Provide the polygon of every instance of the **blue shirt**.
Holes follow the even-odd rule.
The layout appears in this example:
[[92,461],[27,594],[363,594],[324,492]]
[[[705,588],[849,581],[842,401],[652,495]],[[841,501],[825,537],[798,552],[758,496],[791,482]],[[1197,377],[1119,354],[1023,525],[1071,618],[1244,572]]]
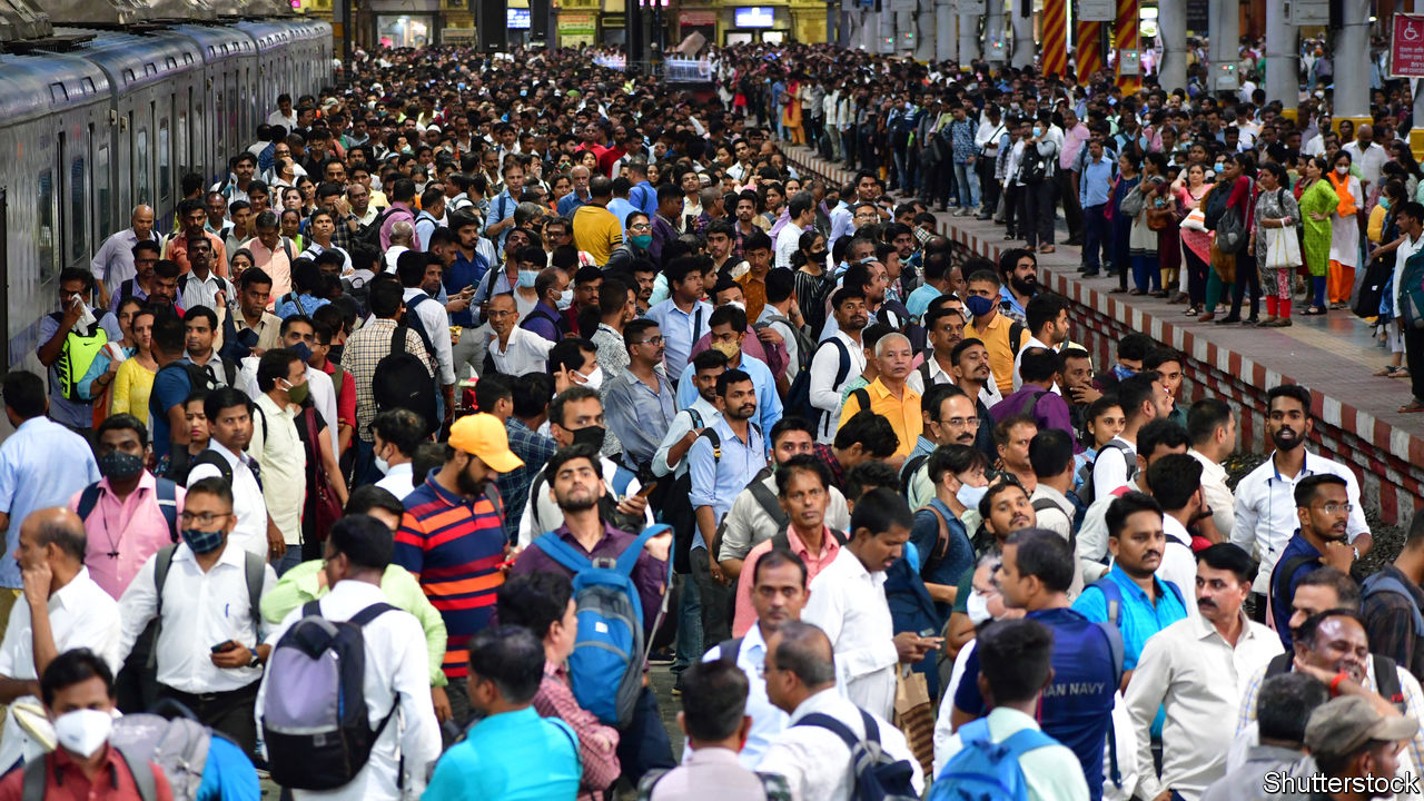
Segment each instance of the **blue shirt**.
[[[668,376],[681,376],[690,361],[692,347],[710,328],[709,320],[714,308],[705,301],[697,301],[690,311],[685,312],[677,307],[673,298],[668,298],[651,307],[645,316],[658,323],[665,342],[665,368]],[[685,407],[690,401],[679,405]]]
[[[923,556],[917,569],[925,583],[955,586],[964,574],[975,566],[974,550],[965,526],[941,500],[934,498],[926,507],[915,512],[909,540]],[[940,523],[934,512],[927,507],[932,507],[946,520],[947,542],[942,556],[936,557],[940,550]],[[939,615],[940,629],[948,620],[952,605],[936,602],[935,607]]]
[[1088,158],[1084,161],[1083,170],[1080,179],[1080,202],[1083,209],[1106,204],[1109,199],[1112,178],[1115,172],[1115,162],[1106,155],[1096,161]]
[[[711,442],[705,437],[699,437],[690,448],[687,458],[691,477],[690,500],[694,510],[702,506],[710,506],[719,522],[727,512],[738,494],[748,486],[756,474],[767,465],[766,449],[762,432],[752,425],[748,430],[748,441],[744,442],[734,434],[725,418],[720,418],[710,427],[720,438],[720,459],[715,458]],[[699,526],[694,531],[693,549],[706,548]]]
[[580,207],[588,204],[589,200],[579,196],[576,190],[558,199],[557,204],[557,212],[560,217],[570,218],[574,212]]
[[627,232],[626,228],[628,215],[634,212],[643,211],[627,199],[614,197],[607,206],[608,211],[616,217],[622,229],[626,242]]
[[[1320,559],[1323,554],[1307,541],[1298,528],[1279,556],[1272,572],[1269,592],[1271,609],[1277,633],[1285,649],[1289,652],[1292,647],[1292,638],[1289,626],[1295,589],[1304,576],[1321,567]],[[1310,561],[1303,562],[1296,567],[1288,579],[1279,575],[1286,563],[1297,557],[1307,557]],[[1278,596],[1277,591],[1279,584],[1286,584],[1286,593],[1284,597]]]
[[284,320],[289,317],[300,314],[310,317],[315,311],[325,305],[329,305],[330,301],[324,298],[317,298],[307,294],[288,293],[280,298],[274,309],[274,313]]
[[[630,189],[629,202],[648,216],[650,220],[655,214],[657,206],[656,190],[649,181],[645,179]],[[626,217],[622,221],[626,226]]]
[[[1044,732],[1072,750],[1080,761],[1092,801],[1101,801],[1105,745],[1118,678],[1107,634],[1100,626],[1072,609],[1056,608],[1029,612],[1026,617],[1040,622],[1053,630],[1054,642],[1051,664],[1054,671],[1052,682],[1045,688],[1040,704],[1040,722]],[[977,650],[969,655],[964,676],[954,697],[954,706],[975,717],[982,717],[989,712],[977,684],[980,667]]]
[[609,385],[603,399],[608,427],[623,445],[623,463],[636,473],[640,465],[650,465],[678,410],[671,382],[665,374],[655,370],[660,385],[656,392],[629,370],[625,370],[616,377],[607,379]]
[[930,284],[924,284],[913,291],[905,302],[908,313],[914,321],[921,322],[931,303],[945,293]]
[[[757,399],[757,418],[753,420],[761,429],[763,433],[770,432],[772,427],[780,420],[783,414],[783,405],[776,389],[775,377],[764,362],[743,353],[739,368],[750,376],[756,389]],[[677,409],[689,408],[699,396],[693,376],[696,369],[690,362],[684,369],[679,380],[677,398]]]
[[[55,421],[74,428],[93,428],[92,403],[87,401],[73,401],[63,398],[63,382],[59,373],[60,358],[48,368],[49,377],[48,381],[50,405],[48,414]],[[104,330],[110,342],[118,342],[123,338],[116,317],[112,312],[93,309],[93,313],[98,317],[98,326]],[[36,351],[55,336],[60,327],[60,321],[48,313],[40,319]],[[77,385],[84,375],[75,375],[74,381]]]
[[[456,294],[470,286],[474,286],[477,291],[483,288],[482,281],[490,267],[487,261],[476,251],[473,259],[467,259],[457,247],[454,262],[445,270],[442,280],[442,288],[449,294]],[[470,308],[449,315],[451,324],[467,327],[473,327],[477,325],[474,311],[475,305],[471,304]]]
[[[512,198],[507,189],[498,194],[491,203],[486,225],[487,228],[513,216],[519,202]],[[495,239],[495,243],[499,252],[503,253],[505,239],[512,228],[504,228]]]
[[577,796],[581,772],[576,734],[564,721],[556,718],[541,718],[533,706],[487,717],[470,729],[465,740],[449,749],[438,762],[423,797],[435,801],[484,801],[489,798],[504,801],[572,801]]
[[68,505],[70,498],[87,486],[101,479],[92,451],[85,439],[56,422],[44,417],[36,417],[25,421],[0,446],[0,510],[9,516],[5,553],[0,558],[0,586],[15,589],[22,587],[20,572],[14,557],[22,522],[34,510]]
[[160,368],[155,377],[150,396],[149,411],[152,423],[152,446],[155,456],[159,458],[169,454],[171,447],[171,431],[167,413],[173,406],[183,404],[192,392],[192,383],[186,368],[181,368],[181,363],[174,363],[180,365],[174,369]]

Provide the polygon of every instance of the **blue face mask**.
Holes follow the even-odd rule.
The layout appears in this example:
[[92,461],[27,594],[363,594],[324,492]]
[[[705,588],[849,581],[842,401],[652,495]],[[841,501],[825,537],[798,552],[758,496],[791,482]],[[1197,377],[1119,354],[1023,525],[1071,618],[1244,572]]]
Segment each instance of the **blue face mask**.
[[517,286],[525,288],[532,288],[535,286],[539,271],[535,270],[518,270]]
[[1214,172],[1219,175],[1224,172],[1224,163],[1214,163],[1213,168]]
[[300,359],[304,364],[310,359],[312,352],[309,346],[304,342],[299,342],[290,348]]
[[971,510],[977,510],[982,499],[987,493],[989,488],[988,485],[978,487],[962,484],[956,494],[956,498],[960,504]]
[[204,554],[209,553],[222,546],[224,539],[224,534],[223,530],[211,531],[204,531],[196,529],[183,529],[180,533],[183,540],[195,554]]
[[1113,368],[1113,372],[1115,376],[1119,381],[1124,380],[1136,375],[1136,371],[1133,370],[1120,364],[1116,364]]
[[977,295],[970,295],[964,301],[965,306],[969,311],[973,317],[980,317],[989,313],[995,307],[995,300]]

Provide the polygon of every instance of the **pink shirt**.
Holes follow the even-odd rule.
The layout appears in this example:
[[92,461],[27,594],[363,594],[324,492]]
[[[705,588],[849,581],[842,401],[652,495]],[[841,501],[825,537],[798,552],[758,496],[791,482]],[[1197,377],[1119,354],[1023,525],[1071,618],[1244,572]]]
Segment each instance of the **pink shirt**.
[[[85,522],[87,537],[85,564],[92,579],[116,600],[120,597],[147,560],[163,547],[174,543],[170,537],[168,524],[159,506],[156,491],[156,480],[152,473],[145,471],[136,490],[121,501],[112,490],[107,478],[100,480],[100,498]],[[180,485],[175,492],[176,512],[182,513],[185,491]],[[70,499],[68,508],[77,512],[82,491]]]
[[[772,540],[768,539],[753,547],[748,553],[743,563],[736,591],[733,636],[742,637],[757,621],[757,615],[751,603],[751,588],[756,567],[762,555],[772,550]],[[807,587],[820,572],[834,561],[840,550],[841,546],[828,527],[823,527],[823,538],[821,554],[811,555],[794,528],[788,528],[788,543],[792,551],[805,563],[807,570]]]

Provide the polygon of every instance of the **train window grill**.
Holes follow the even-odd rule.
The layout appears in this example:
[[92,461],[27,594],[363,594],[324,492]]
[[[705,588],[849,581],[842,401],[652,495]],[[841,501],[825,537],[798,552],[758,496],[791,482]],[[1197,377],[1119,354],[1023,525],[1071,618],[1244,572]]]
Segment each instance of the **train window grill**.
[[92,78],[87,77],[82,80],[84,94],[93,94],[97,93],[95,84]]
[[72,159],[69,180],[70,210],[66,221],[69,228],[70,242],[69,263],[82,262],[90,252],[87,234],[87,223],[88,215],[85,214],[87,166],[86,159],[82,156]]
[[135,81],[135,72],[130,68],[125,68],[122,72],[125,83],[131,83]]
[[155,76],[158,72],[156,65],[150,62],[144,65],[144,72],[145,76]]
[[149,156],[149,135],[147,129],[140,129],[135,138],[135,146],[136,158],[134,163],[135,177],[135,193],[134,204],[140,203],[155,205],[154,199],[151,194],[150,161]]
[[68,91],[62,82],[55,82],[50,85],[51,96],[53,101],[61,103],[68,101]]
[[172,189],[172,167],[169,122],[165,119],[158,125],[157,146],[157,155],[159,179],[159,201],[166,205],[169,200]]
[[176,69],[177,65],[176,59],[170,56],[165,58],[165,63],[166,67],[170,70]]
[[108,145],[97,147],[95,159],[95,194],[97,205],[98,236],[100,240],[107,239],[112,232],[111,227],[111,221],[113,214],[113,202],[110,181],[110,162]]
[[47,168],[38,174],[38,227],[36,241],[41,272],[40,283],[46,283],[54,279],[58,275],[56,252],[54,238],[54,203],[55,197],[53,171]]
[[188,53],[183,53],[183,61],[185,65],[191,65],[193,62],[192,54]]

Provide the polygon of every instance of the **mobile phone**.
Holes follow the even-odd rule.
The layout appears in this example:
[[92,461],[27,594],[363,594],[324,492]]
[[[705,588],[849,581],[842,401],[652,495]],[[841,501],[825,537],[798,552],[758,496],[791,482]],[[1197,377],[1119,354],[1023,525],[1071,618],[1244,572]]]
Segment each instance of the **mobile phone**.
[[647,498],[656,490],[658,482],[654,481],[646,485],[642,486],[636,494],[640,497]]
[[212,646],[211,651],[214,654],[223,653],[235,650],[239,645],[233,641],[229,640],[222,643]]

